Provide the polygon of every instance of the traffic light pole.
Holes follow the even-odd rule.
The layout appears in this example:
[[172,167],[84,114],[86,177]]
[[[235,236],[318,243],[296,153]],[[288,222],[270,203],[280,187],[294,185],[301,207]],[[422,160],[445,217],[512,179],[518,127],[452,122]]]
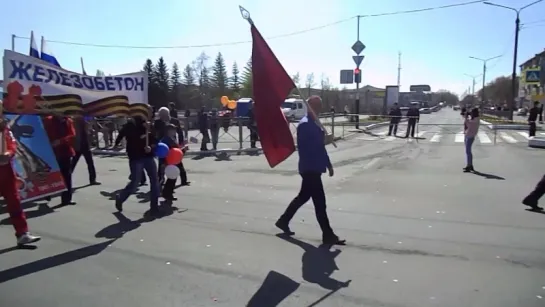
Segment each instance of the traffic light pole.
[[[355,125],[355,129],[359,129],[359,124],[360,118],[359,113],[360,115],[360,95],[359,86],[361,77],[356,81],[356,91],[355,110],[356,118]],[[357,41],[360,41],[360,17],[362,17],[358,15],[357,18]],[[357,68],[357,69],[360,75],[361,76],[361,72],[359,69],[360,65],[358,63]]]

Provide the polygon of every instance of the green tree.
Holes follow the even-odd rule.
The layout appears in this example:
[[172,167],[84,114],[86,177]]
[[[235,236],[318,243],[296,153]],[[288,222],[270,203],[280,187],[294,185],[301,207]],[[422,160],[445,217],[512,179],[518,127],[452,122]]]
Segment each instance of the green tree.
[[228,80],[227,71],[224,59],[220,51],[217,56],[214,62],[214,66],[212,70],[212,74],[210,84],[213,89],[215,96],[218,97],[225,95],[227,88],[228,84]]
[[189,87],[195,85],[195,77],[193,68],[188,64],[184,69],[183,73],[183,77],[182,84],[187,87]]
[[236,62],[234,62],[232,68],[232,76],[230,79],[230,86],[233,92],[237,95],[240,93],[241,86],[240,81],[240,72],[238,68],[238,66]]
[[147,59],[144,65],[143,69],[146,73],[148,77],[148,103],[153,106],[156,107],[158,106],[157,101],[158,103],[158,92],[159,92],[157,84],[156,73],[155,67],[151,59]]
[[168,102],[170,85],[169,87],[170,79],[167,65],[162,57],[160,57],[156,65],[155,76],[157,84],[158,91],[158,95],[157,99],[159,99],[158,106],[167,106]]
[[294,83],[297,87],[300,87],[300,75],[298,71],[296,74],[292,76],[292,79]]
[[179,102],[180,104],[179,93],[180,95],[181,74],[179,70],[179,68],[176,62],[174,62],[174,63],[171,70],[170,79],[170,100],[175,103],[178,108],[180,107]]
[[200,104],[203,105],[208,104],[210,97],[210,73],[207,64],[209,58],[206,53],[202,52],[193,63],[193,70],[196,76],[200,100]]
[[104,72],[101,70],[97,70],[96,72],[96,76],[99,77],[101,77],[105,76]]
[[243,97],[252,98],[253,94],[253,80],[252,67],[252,63],[251,58],[247,63],[243,70],[242,74],[241,83],[242,87],[240,93],[242,98]]

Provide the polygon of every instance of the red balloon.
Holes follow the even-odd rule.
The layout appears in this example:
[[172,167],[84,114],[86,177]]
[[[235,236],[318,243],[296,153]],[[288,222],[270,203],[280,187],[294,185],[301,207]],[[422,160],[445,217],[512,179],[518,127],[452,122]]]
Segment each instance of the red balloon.
[[180,163],[182,161],[183,157],[183,153],[181,149],[177,148],[174,148],[170,149],[165,159],[168,166],[169,165],[176,165]]

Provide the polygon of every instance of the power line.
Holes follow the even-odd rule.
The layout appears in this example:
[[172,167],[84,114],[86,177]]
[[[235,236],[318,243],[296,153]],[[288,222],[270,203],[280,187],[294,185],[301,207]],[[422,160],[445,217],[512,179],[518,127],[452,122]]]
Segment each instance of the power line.
[[[447,5],[417,9],[382,13],[376,14],[360,15],[354,16],[323,25],[311,28],[279,35],[268,37],[268,40],[289,37],[315,31],[334,26],[345,23],[358,17],[363,18],[388,16],[406,14],[410,14],[430,11],[465,6],[485,2],[485,0],[480,0],[476,1],[472,1]],[[135,49],[181,49],[204,48],[213,47],[230,46],[250,43],[253,41],[241,41],[220,43],[196,45],[168,46],[142,46],[120,45],[97,44],[55,40],[46,40],[47,42],[59,44],[103,48]],[[15,36],[16,38],[21,39],[29,40],[29,37]]]

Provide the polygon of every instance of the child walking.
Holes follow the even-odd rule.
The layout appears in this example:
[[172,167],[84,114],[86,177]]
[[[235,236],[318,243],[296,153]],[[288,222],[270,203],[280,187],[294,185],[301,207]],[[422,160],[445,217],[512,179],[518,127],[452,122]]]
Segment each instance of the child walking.
[[[169,124],[166,128],[166,133],[165,137],[160,141],[170,147],[168,149],[176,148],[180,148],[179,142],[176,142],[177,128],[174,124]],[[174,190],[177,179],[167,179],[164,186],[162,193],[163,199],[170,201],[174,201],[178,199],[174,195]],[[176,165],[180,171],[180,177],[182,181],[182,185],[188,185],[186,172],[182,161]]]

